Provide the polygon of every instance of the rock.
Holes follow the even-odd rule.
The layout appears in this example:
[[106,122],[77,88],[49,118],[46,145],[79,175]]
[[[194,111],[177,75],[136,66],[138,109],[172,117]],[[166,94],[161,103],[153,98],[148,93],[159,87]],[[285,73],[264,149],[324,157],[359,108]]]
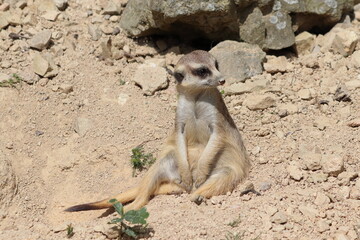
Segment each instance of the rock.
[[360,68],[360,50],[358,50],[354,52],[351,56],[351,65],[355,67],[356,68]]
[[63,11],[67,8],[68,4],[68,0],[53,0],[58,10],[59,9],[61,11]]
[[348,122],[347,125],[350,127],[357,128],[355,127],[360,127],[360,118],[356,118],[358,119],[354,119]]
[[303,174],[299,167],[295,165],[289,165],[287,169],[288,173],[290,177],[291,178],[297,181],[299,181],[303,178]]
[[111,38],[109,38],[101,42],[100,46],[101,48],[101,56],[103,59],[112,58],[112,50],[111,52],[112,47],[112,43]]
[[332,154],[326,154],[328,155],[324,155],[321,162],[322,168],[324,173],[326,173],[332,176],[337,176],[342,172],[344,171],[344,162],[343,157],[338,155]]
[[50,70],[50,66],[48,61],[42,56],[39,54],[35,54],[34,58],[33,59],[33,65],[32,67],[34,72],[39,75],[41,76],[45,76],[46,73]]
[[9,24],[8,17],[8,13],[4,13],[0,12],[0,30],[3,29],[5,29]]
[[271,183],[267,182],[262,182],[261,184],[260,182],[259,191],[266,191],[270,189],[272,185]]
[[249,43],[258,45],[260,48],[264,48],[266,45],[266,30],[265,23],[263,15],[261,11],[258,7],[255,7],[252,11],[247,17],[243,24],[240,27],[240,38],[246,42]]
[[351,181],[357,178],[358,177],[358,173],[354,172],[343,172],[341,173],[337,176],[337,177],[340,182],[340,185],[349,185]]
[[60,13],[56,10],[51,10],[53,11],[48,11],[43,14],[42,17],[47,20],[52,21],[56,21],[56,20]]
[[298,96],[303,100],[310,100],[315,97],[316,97],[316,94],[314,89],[302,89],[298,91]]
[[316,146],[312,145],[308,145],[302,144],[299,147],[299,155],[301,162],[305,165],[305,169],[311,170],[312,171],[316,170],[321,169],[321,161],[322,157],[320,148]]
[[45,12],[55,10],[57,10],[57,8],[55,4],[54,0],[42,0],[40,1],[35,1],[34,4],[38,9],[41,12]]
[[335,234],[334,239],[335,240],[350,240],[350,239],[346,234],[342,232],[339,232]]
[[276,213],[271,217],[271,222],[272,222],[276,224],[285,224],[288,220],[287,216],[281,211],[280,211]]
[[360,88],[360,80],[353,80],[345,82],[345,87],[349,90],[355,90],[359,88]]
[[296,105],[292,103],[284,103],[286,104],[282,104],[278,106],[279,111],[279,115],[280,115],[281,111],[283,116],[279,116],[281,117],[285,117],[285,116],[293,114],[298,113],[298,109],[297,105]]
[[73,85],[71,84],[61,84],[59,88],[61,92],[67,94],[73,91]]
[[266,48],[270,49],[277,50],[285,48],[292,46],[295,42],[295,37],[294,32],[292,28],[292,24],[290,15],[286,12],[282,10],[278,10],[269,14],[265,17],[266,39]]
[[341,54],[346,57],[347,56],[351,55],[355,49],[357,44],[359,40],[359,38],[356,32],[349,30],[345,29],[337,28],[338,29],[333,41],[332,47],[334,51]]
[[224,87],[224,91],[225,95],[238,95],[246,93],[254,92],[256,91],[263,90],[267,87],[269,86],[269,81],[265,79],[260,79],[262,80],[251,81],[249,80],[244,83],[235,83]]
[[7,158],[5,154],[1,149],[0,151],[0,209],[4,209],[8,208],[11,202],[17,191],[17,183],[15,174],[10,162]]
[[0,6],[0,12],[8,11],[10,8],[10,4],[6,2],[4,4],[3,2]]
[[292,46],[295,42],[294,31],[302,32],[307,30],[318,29],[324,30],[330,28],[342,18],[345,14],[349,13],[353,10],[354,2],[345,0],[310,1],[289,1],[285,0],[277,1],[254,0],[250,1],[238,0],[233,1],[225,0],[200,2],[195,0],[184,1],[156,0],[152,1],[130,0],[127,4],[120,21],[121,28],[129,35],[137,37],[149,35],[164,32],[181,36],[188,38],[205,38],[217,41],[228,39],[240,40],[250,43],[257,44],[263,49],[272,49],[276,50]]
[[258,46],[234,41],[228,40],[220,43],[210,50],[210,53],[213,54],[218,61],[219,65],[219,70],[224,74],[226,78],[230,77],[236,79],[237,82],[244,82],[248,78],[262,73],[262,63],[265,58],[265,53]]
[[328,174],[323,173],[319,172],[315,172],[310,174],[309,182],[315,183],[319,183],[326,182],[328,178]]
[[91,120],[86,118],[79,117],[75,120],[74,125],[74,131],[80,135],[81,136],[85,136],[86,133],[92,128],[93,124]]
[[102,32],[96,25],[89,25],[88,28],[88,32],[91,37],[92,40],[95,41],[99,40],[101,38]]
[[317,127],[320,130],[324,130],[328,127],[330,127],[334,125],[334,124],[331,119],[328,119],[330,118],[323,116],[321,116],[316,118],[313,125],[315,126],[313,127]]
[[351,189],[350,194],[350,198],[353,199],[360,200],[360,178],[358,179],[357,180],[355,184]]
[[262,95],[248,95],[242,104],[251,110],[262,110],[271,107],[276,106],[276,102],[275,97],[271,94],[266,94]]
[[15,6],[16,8],[23,9],[27,6],[27,2],[25,0],[21,0],[17,2]]
[[130,97],[128,94],[120,93],[118,97],[118,102],[121,106],[125,105],[125,104],[128,100]]
[[36,25],[38,22],[37,18],[32,14],[30,12],[23,20],[23,24],[26,25],[36,26]]
[[7,74],[3,73],[0,72],[0,83],[2,83],[8,81],[10,78],[11,77]]
[[341,102],[339,101],[347,102],[351,101],[350,93],[349,92],[346,86],[344,85],[342,85],[336,89],[334,96],[334,100],[338,101]]
[[103,15],[120,15],[121,13],[121,8],[120,4],[116,4],[112,1],[108,1],[108,3],[106,7],[104,8]]
[[325,194],[320,192],[318,192],[315,199],[314,203],[318,206],[324,206],[330,203],[331,201],[329,197]]
[[144,92],[144,95],[152,95],[157,91],[168,87],[169,82],[167,77],[167,73],[165,69],[156,65],[157,64],[151,63],[147,63],[149,64],[143,64],[138,67],[136,71],[132,80],[134,82],[141,87]]
[[326,231],[330,230],[330,226],[328,222],[327,221],[322,219],[322,220],[317,221],[317,231],[321,233],[325,232]]
[[305,216],[311,219],[315,219],[317,215],[318,216],[319,215],[318,210],[311,206],[308,206],[303,205],[299,206],[299,211]]
[[49,30],[45,30],[41,32],[32,37],[28,42],[31,48],[33,48],[41,51],[42,50],[48,47],[50,43],[52,32]]
[[288,61],[285,56],[276,57],[272,56],[268,56],[267,58],[267,62],[265,63],[264,64],[264,69],[269,73],[274,74],[280,72],[282,73],[287,72],[292,69],[292,64],[288,62]]
[[310,54],[313,50],[315,46],[315,37],[314,35],[309,33],[309,32],[304,31],[295,37],[295,48],[298,55],[303,55]]

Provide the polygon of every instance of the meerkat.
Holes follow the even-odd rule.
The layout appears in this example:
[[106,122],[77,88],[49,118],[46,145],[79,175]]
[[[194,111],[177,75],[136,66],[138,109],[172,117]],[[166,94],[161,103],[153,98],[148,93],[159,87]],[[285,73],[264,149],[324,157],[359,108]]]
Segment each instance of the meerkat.
[[162,194],[180,193],[185,191],[190,193],[190,200],[199,203],[205,198],[223,194],[233,190],[239,183],[247,177],[250,166],[250,162],[241,135],[229,113],[217,86],[225,84],[224,76],[219,72],[217,60],[207,51],[196,50],[182,57],[175,67],[174,76],[177,82],[178,102],[175,121],[175,130],[166,142],[164,150],[157,161],[151,166],[138,186],[115,196],[101,201],[69,207],[66,211],[78,211],[108,208],[113,206],[108,201],[114,198],[123,204],[130,203],[124,207],[126,211],[139,209],[148,203],[151,196]]

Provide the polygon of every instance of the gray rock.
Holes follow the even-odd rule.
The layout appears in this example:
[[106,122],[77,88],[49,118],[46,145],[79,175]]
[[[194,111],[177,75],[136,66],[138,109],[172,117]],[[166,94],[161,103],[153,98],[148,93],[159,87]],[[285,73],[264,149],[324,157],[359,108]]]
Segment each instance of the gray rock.
[[28,42],[31,48],[33,48],[41,51],[42,50],[48,47],[50,43],[52,32],[49,30],[45,30],[41,32],[32,37]]
[[259,191],[266,191],[270,189],[272,185],[270,182],[264,182],[260,183],[259,187]]
[[288,47],[292,46],[295,42],[295,37],[294,33],[292,29],[291,17],[284,11],[279,10],[270,14],[266,16],[265,21],[266,33],[267,31],[266,38],[266,48],[271,49],[277,50]]
[[5,153],[0,150],[0,209],[4,209],[8,207],[11,202],[17,191],[17,183],[15,174],[11,165],[11,163],[7,158],[5,154]]
[[83,136],[92,128],[93,124],[91,120],[86,118],[85,118],[80,117],[76,119],[74,123],[74,131],[80,135],[81,136]]
[[235,79],[240,82],[243,82],[244,80],[253,76],[261,74],[263,70],[262,65],[265,58],[265,53],[258,46],[245,43],[241,43],[234,41],[225,41],[220,43],[209,51],[213,54],[219,63],[219,69],[227,78],[231,77]]
[[324,173],[326,173],[332,176],[337,176],[342,172],[344,171],[344,161],[342,156],[334,154],[327,154],[329,155],[324,155],[321,162],[322,168]]
[[108,3],[106,7],[104,8],[103,15],[120,15],[121,13],[121,8],[120,4],[117,4],[112,1],[108,1]]
[[102,31],[95,25],[89,25],[88,28],[88,32],[91,37],[92,40],[95,41],[99,40],[100,39],[102,35]]
[[132,80],[134,82],[141,87],[144,92],[144,95],[152,95],[157,91],[168,87],[169,82],[167,77],[167,73],[165,69],[162,67],[160,67],[153,63],[147,63],[139,66],[136,71]]
[[264,0],[236,0],[232,1],[228,0],[218,0],[200,1],[192,0],[184,1],[162,0],[145,1],[141,0],[129,0],[120,20],[120,25],[129,35],[136,36],[142,36],[160,32],[174,33],[184,37],[193,38],[205,37],[214,40],[221,40],[232,39],[245,41],[249,43],[257,44],[264,49],[280,49],[292,46],[295,42],[294,30],[301,32],[316,28],[324,30],[332,27],[346,14],[351,12],[354,5],[354,1],[341,0],[311,1],[300,1],[276,0],[272,1]]
[[243,105],[247,107],[251,110],[262,110],[276,105],[276,101],[273,95],[271,94],[264,94],[262,95],[250,95],[244,100]]
[[39,54],[35,54],[34,58],[33,59],[33,71],[37,74],[41,76],[45,76],[45,75],[50,69],[50,65],[48,61],[42,56]]

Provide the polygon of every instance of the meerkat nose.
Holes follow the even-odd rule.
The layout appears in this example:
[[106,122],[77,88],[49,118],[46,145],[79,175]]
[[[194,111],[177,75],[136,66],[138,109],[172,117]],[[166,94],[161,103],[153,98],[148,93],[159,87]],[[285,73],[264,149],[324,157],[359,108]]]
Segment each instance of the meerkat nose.
[[220,86],[221,85],[225,84],[225,79],[220,79],[219,82]]

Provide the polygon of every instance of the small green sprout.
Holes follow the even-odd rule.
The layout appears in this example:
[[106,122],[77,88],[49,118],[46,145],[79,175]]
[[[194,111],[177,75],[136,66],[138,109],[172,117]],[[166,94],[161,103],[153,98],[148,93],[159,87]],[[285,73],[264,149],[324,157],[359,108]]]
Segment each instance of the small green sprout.
[[130,237],[135,238],[133,239],[137,238],[139,232],[138,228],[143,229],[147,227],[147,224],[146,219],[150,216],[145,207],[142,208],[138,210],[131,210],[127,212],[124,212],[123,206],[120,202],[115,199],[111,199],[109,202],[112,204],[119,216],[118,218],[115,218],[110,221],[109,224],[117,224],[119,225],[121,234],[125,234]]
[[136,171],[141,171],[151,166],[156,160],[151,153],[149,154],[145,154],[143,149],[142,146],[139,146],[133,149],[132,148],[131,162],[133,170],[133,178],[136,174]]
[[16,74],[12,74],[12,77],[5,81],[1,82],[0,83],[0,87],[8,87],[15,88],[17,84],[22,82],[22,78]]
[[71,223],[69,224],[68,224],[66,229],[67,233],[67,238],[71,238],[74,234],[74,229]]

